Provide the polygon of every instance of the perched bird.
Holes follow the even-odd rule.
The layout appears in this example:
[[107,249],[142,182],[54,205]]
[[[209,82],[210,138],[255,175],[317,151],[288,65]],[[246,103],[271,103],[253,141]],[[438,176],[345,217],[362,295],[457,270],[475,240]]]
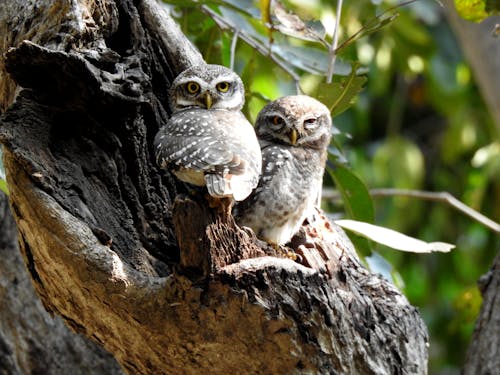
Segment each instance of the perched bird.
[[322,187],[322,179],[327,156],[327,149],[331,136],[332,122],[328,108],[314,98],[302,95],[283,97],[266,105],[260,112],[256,121],[256,132],[260,142],[263,161],[262,174],[258,186],[248,198],[235,207],[235,217],[238,225],[249,227],[254,231],[257,237],[271,244],[276,248],[286,244],[299,229],[306,217],[312,213]]
[[261,169],[261,153],[254,129],[241,112],[244,102],[244,89],[242,81],[236,73],[229,69],[218,65],[203,65],[189,68],[181,73],[173,82],[169,93],[172,115],[167,124],[160,129],[154,141],[157,162],[161,168],[169,168],[181,181],[200,186],[206,186],[210,195],[216,198],[231,198],[237,201],[244,200],[257,185]]

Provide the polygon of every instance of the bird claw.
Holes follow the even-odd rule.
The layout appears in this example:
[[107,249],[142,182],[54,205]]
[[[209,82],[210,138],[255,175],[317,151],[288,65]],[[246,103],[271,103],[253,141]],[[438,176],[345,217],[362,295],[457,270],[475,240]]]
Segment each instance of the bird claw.
[[302,261],[302,257],[291,249],[281,245],[274,243],[270,243],[271,247],[278,253],[283,255],[287,258],[300,263]]

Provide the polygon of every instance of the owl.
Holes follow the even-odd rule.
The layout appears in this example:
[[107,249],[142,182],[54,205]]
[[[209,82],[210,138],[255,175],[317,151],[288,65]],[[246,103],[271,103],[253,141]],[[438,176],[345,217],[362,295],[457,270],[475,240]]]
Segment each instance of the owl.
[[258,184],[261,167],[261,153],[254,129],[241,112],[244,102],[244,88],[241,80],[236,73],[229,69],[218,65],[193,66],[179,74],[173,82],[169,94],[172,114],[166,125],[161,128],[155,138],[154,143],[157,163],[162,168],[171,170],[177,178],[185,182],[199,186],[206,186],[210,196],[217,198],[231,198],[237,201],[244,200]]
[[306,217],[312,213],[322,188],[322,180],[331,136],[332,122],[328,108],[314,98],[302,95],[283,97],[266,105],[258,115],[255,129],[260,142],[263,161],[262,173],[258,186],[246,200],[237,205],[234,212],[237,223],[241,226],[250,227],[258,237],[276,247],[286,244],[299,229]]

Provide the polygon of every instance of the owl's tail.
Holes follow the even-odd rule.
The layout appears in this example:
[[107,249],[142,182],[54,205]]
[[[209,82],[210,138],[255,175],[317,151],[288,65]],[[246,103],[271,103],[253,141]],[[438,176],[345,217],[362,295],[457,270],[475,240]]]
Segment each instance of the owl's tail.
[[205,176],[205,180],[208,192],[212,196],[217,198],[230,197],[237,201],[241,201],[249,196],[255,186],[254,182],[248,180],[248,176],[242,175],[227,174],[224,176],[215,173],[211,174],[207,173]]

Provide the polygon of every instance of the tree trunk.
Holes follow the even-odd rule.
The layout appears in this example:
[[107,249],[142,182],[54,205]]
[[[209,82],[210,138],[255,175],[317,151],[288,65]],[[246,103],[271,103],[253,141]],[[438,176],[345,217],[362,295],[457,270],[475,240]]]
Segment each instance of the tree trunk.
[[0,374],[11,375],[36,374],[102,374],[110,375],[122,373],[119,366],[110,354],[106,353],[102,348],[91,341],[70,331],[59,317],[53,317],[45,310],[32,285],[17,245],[17,236],[14,220],[10,213],[6,196],[0,192],[0,267]]
[[13,213],[17,223],[20,247],[35,287],[47,310],[59,314],[70,327],[103,345],[128,373],[302,373],[375,374],[426,374],[427,359],[427,331],[416,309],[391,284],[362,267],[344,233],[318,213],[315,221],[305,225],[292,244],[302,256],[302,265],[279,256],[252,234],[237,227],[231,217],[226,221],[208,206],[202,195],[188,195],[185,186],[155,166],[152,147],[154,136],[168,115],[166,95],[171,80],[188,65],[204,63],[201,57],[155,0],[47,1],[5,4],[0,16],[12,21],[7,24],[7,43],[2,47],[15,46],[6,55],[1,89],[4,113],[0,133]]
[[480,23],[474,23],[463,19],[457,14],[454,4],[452,0],[445,0],[446,15],[456,35],[465,55],[472,69],[476,81],[492,117],[497,127],[497,131],[500,131],[500,106],[498,105],[500,92],[500,76],[498,73],[500,70],[500,44],[498,38],[493,35],[496,25],[500,23],[500,16],[490,17]]
[[480,289],[483,296],[483,301],[481,309],[467,354],[464,370],[464,375],[487,374],[496,374],[500,368],[500,299],[498,293],[500,289],[500,252],[496,257],[491,270],[479,280]]

